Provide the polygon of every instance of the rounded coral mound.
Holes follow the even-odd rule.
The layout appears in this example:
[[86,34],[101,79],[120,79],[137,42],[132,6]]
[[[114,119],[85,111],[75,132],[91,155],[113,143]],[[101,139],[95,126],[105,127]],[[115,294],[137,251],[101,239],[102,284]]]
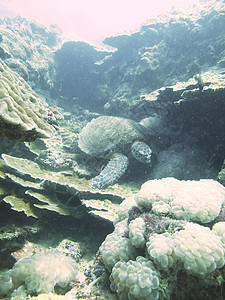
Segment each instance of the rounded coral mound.
[[199,291],[199,286],[203,289],[202,293],[217,289],[219,296],[222,288],[221,278],[224,278],[225,258],[225,224],[221,212],[225,204],[225,187],[213,180],[187,181],[180,181],[174,178],[165,178],[161,180],[150,180],[143,184],[139,192],[123,201],[117,213],[114,232],[107,236],[100,249],[104,264],[110,273],[111,289],[118,294],[119,299],[173,299],[181,299],[179,292],[181,289],[183,294],[182,299],[203,299],[199,295],[190,295],[191,291],[184,291],[183,287],[187,285],[193,287],[193,291]]
[[150,261],[140,256],[134,261],[122,262],[123,261],[117,262],[112,271],[111,278],[112,283],[110,288],[118,293],[120,299],[127,299],[127,295],[129,299],[147,299],[156,300],[159,298],[159,294],[157,290],[159,288],[160,278],[160,274],[155,268],[151,261]]
[[78,272],[76,263],[72,258],[68,257],[63,253],[58,251],[48,251],[50,252],[37,253],[30,257],[27,257],[15,263],[12,269],[6,273],[11,277],[12,285],[8,291],[4,290],[4,293],[7,294],[14,290],[14,292],[22,286],[23,286],[28,294],[33,294],[48,293],[53,291],[56,285],[60,286],[61,288],[65,288],[70,282],[72,280],[76,278]]
[[177,269],[181,266],[187,271],[193,274],[205,275],[215,270],[215,269],[223,267],[224,263],[224,258],[225,252],[224,245],[219,236],[214,231],[200,225],[191,223],[187,223],[182,230],[178,231],[171,235],[167,233],[161,234],[155,234],[149,238],[149,242],[146,244],[148,253],[159,269],[163,269],[168,270],[169,266]]
[[198,181],[190,181],[178,180],[174,178],[164,178],[160,180],[149,180],[143,184],[140,191],[135,197],[137,204],[142,207],[150,207],[156,213],[166,213],[177,219],[180,219],[205,223],[213,221],[219,214],[223,203],[225,199],[225,189],[219,182],[209,179],[202,179]]

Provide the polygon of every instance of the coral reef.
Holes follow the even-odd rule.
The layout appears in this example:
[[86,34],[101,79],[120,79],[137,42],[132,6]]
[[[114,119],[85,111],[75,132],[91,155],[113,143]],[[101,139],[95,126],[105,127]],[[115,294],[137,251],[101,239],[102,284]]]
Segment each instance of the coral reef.
[[33,87],[46,90],[48,90],[52,88],[55,76],[54,55],[53,51],[61,45],[61,37],[59,32],[56,27],[54,28],[47,28],[31,19],[25,18],[21,16],[11,18],[7,17],[0,20],[0,29],[2,38],[0,44],[0,58],[13,70],[19,74]]
[[[217,178],[224,185],[225,181],[223,161],[225,148],[224,131],[224,84],[225,80],[224,37],[224,1],[202,2],[189,11],[176,10],[147,22],[137,32],[106,38],[105,43],[117,48],[103,51],[84,42],[67,42],[59,49],[59,36],[54,29],[48,30],[35,22],[20,17],[0,19],[0,49],[1,65],[0,92],[1,96],[0,115],[1,135],[16,141],[26,141],[30,143],[11,143],[5,138],[1,138],[0,181],[0,197],[1,207],[6,208],[9,215],[20,216],[38,223],[45,222],[46,236],[53,230],[58,242],[62,235],[81,236],[85,241],[85,246],[94,248],[91,253],[95,252],[107,233],[104,227],[95,231],[92,226],[94,221],[110,225],[114,220],[115,230],[107,236],[101,247],[95,263],[87,267],[82,265],[76,278],[69,283],[70,292],[62,296],[54,294],[60,290],[40,288],[42,295],[28,295],[32,299],[73,299],[77,298],[110,299],[186,299],[207,300],[224,298],[225,212],[224,187],[213,179]],[[96,158],[86,155],[78,148],[78,135],[88,122],[102,115],[130,118],[136,122],[144,118],[143,125],[147,123],[149,138],[146,142],[150,144],[153,151],[151,167],[139,167],[132,160],[120,183],[96,192],[91,186],[91,178],[96,174],[100,173],[106,162],[105,158]],[[2,227],[1,248],[3,260],[12,250],[19,269],[31,259],[24,256],[38,250],[26,242],[23,248],[18,250],[29,236],[30,230],[24,226],[11,228],[7,225]],[[12,277],[9,272],[2,277],[2,294],[11,294],[11,299],[26,298],[28,292],[35,294],[39,287],[30,285],[32,281],[28,280],[12,292]],[[80,255],[85,262],[85,256],[79,246],[67,241],[65,245],[68,256],[80,263]],[[54,129],[59,113],[47,105],[43,99],[50,105],[59,105],[68,110],[63,112],[64,118],[56,133]],[[103,293],[109,286],[107,279],[111,281],[111,292]],[[89,236],[83,236],[82,226],[89,232]],[[59,218],[63,218],[64,224],[56,226]],[[101,230],[101,242],[95,244]],[[43,254],[36,254],[40,261]],[[36,139],[51,136],[46,139]]]
[[1,136],[5,136],[11,139],[16,140],[32,141],[39,137],[45,138],[50,136],[54,131],[54,126],[53,126],[57,119],[61,117],[57,110],[49,107],[45,101],[37,94],[30,87],[18,74],[14,72],[0,59],[0,69],[1,73],[0,86],[0,94],[1,98],[0,113]]
[[[107,287],[107,277],[104,271],[104,267],[98,256],[93,260],[96,252],[94,244],[90,245],[89,242],[84,240],[84,236],[80,236],[82,241],[76,242],[65,239],[55,248],[48,249],[42,246],[38,243],[26,242],[24,246],[19,250],[12,253],[13,257],[15,257],[17,261],[12,269],[3,273],[0,277],[0,289],[1,295],[6,294],[10,295],[10,299],[24,299],[28,297],[31,299],[76,299],[80,298],[85,299],[116,299],[110,292]],[[33,282],[33,287],[37,288],[37,282],[39,287],[46,288],[47,284],[52,287],[54,283],[55,279],[65,278],[66,272],[60,275],[56,273],[60,262],[60,271],[66,270],[71,270],[75,266],[75,270],[76,275],[69,283],[66,288],[56,284],[53,291],[49,293],[42,292],[41,294],[28,291],[27,285],[31,280],[27,280],[24,284],[20,279],[27,274],[30,279],[35,275],[35,282]],[[12,284],[12,274],[15,278],[15,283],[22,283],[19,287],[13,291],[14,286]],[[47,265],[51,264],[57,257],[62,260],[55,263],[50,269],[46,269]],[[26,265],[28,267],[18,279],[18,272]],[[56,269],[55,277],[51,271]],[[69,267],[66,262],[72,262]],[[46,263],[40,265],[41,261]],[[38,262],[38,268],[35,263],[35,262]],[[32,268],[29,267],[37,267],[36,269]],[[45,279],[45,283],[43,283],[43,279]]]
[[204,223],[209,223],[216,219],[219,215],[225,199],[225,189],[221,184],[213,180],[207,179],[202,179],[198,181],[188,180],[190,181],[180,181],[174,178],[164,178],[160,180],[150,180],[143,184],[140,191],[135,197],[135,199],[139,207],[147,208],[151,208],[152,211],[157,214],[165,214],[177,219],[182,219],[190,221],[194,221]]
[[111,282],[112,280],[111,288],[114,292],[115,290],[119,296],[119,299],[150,299],[155,300],[159,298],[159,293],[158,293],[160,273],[156,270],[151,261],[139,256],[135,261],[131,261],[125,262],[121,261],[115,264],[115,265],[110,276]]
[[11,270],[8,271],[0,277],[0,295],[4,296],[5,295],[13,293],[21,294],[21,286],[23,288],[22,293],[37,294],[53,292],[56,285],[65,290],[71,280],[75,279],[77,275],[77,264],[70,258],[61,252],[57,251],[49,251],[42,253],[37,253],[30,257],[23,258],[23,259],[16,262]]
[[84,217],[88,213],[92,214],[101,218],[112,221],[115,219],[115,212],[121,201],[132,191],[128,188],[123,188],[101,192],[97,192],[93,189],[89,188],[90,182],[84,178],[79,178],[76,174],[70,175],[64,172],[56,172],[41,169],[38,164],[30,160],[16,157],[5,154],[2,154],[2,170],[3,175],[1,179],[2,184],[5,188],[2,192],[1,197],[3,201],[10,204],[15,211],[22,211],[28,216],[39,217],[47,211],[51,211],[56,212],[62,215],[72,215],[79,219]]
[[[150,180],[143,184],[139,192],[131,197],[126,199],[122,202],[118,211],[114,232],[108,235],[100,247],[100,251],[105,266],[110,273],[111,289],[118,294],[119,299],[169,299],[174,298],[179,299],[179,293],[185,294],[185,299],[193,297],[191,290],[183,291],[183,284],[188,281],[195,292],[195,299],[203,299],[201,295],[207,292],[206,300],[210,298],[213,294],[218,300],[221,294],[224,277],[225,249],[224,239],[225,233],[224,220],[216,221],[225,203],[225,188],[217,182],[212,180],[188,181],[180,181],[173,178],[164,178],[160,180]],[[196,294],[197,286],[201,286],[201,290]],[[174,208],[170,211],[168,207],[174,204]],[[210,286],[212,290],[210,295]]]

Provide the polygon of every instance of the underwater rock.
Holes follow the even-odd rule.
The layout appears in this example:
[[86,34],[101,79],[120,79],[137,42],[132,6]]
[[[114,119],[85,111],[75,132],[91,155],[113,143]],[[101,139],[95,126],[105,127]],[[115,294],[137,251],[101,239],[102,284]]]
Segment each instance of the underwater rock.
[[[224,60],[222,38],[224,22],[224,5],[223,1],[211,1],[211,2],[196,4],[194,7],[187,10],[175,8],[166,13],[153,18],[149,18],[141,27],[129,34],[120,34],[105,38],[104,43],[118,49],[112,55],[108,61],[105,61],[105,70],[108,76],[108,86],[111,87],[111,99],[125,100],[136,100],[140,94],[145,94],[147,90],[152,91],[161,87],[172,85],[178,81],[185,81],[196,74],[218,64],[223,68]],[[126,110],[122,110],[123,116],[134,118],[131,116],[125,116]],[[116,114],[112,110],[111,114]]]
[[63,44],[61,48],[56,51],[54,56],[56,72],[55,84],[54,89],[56,93],[63,101],[61,102],[62,106],[70,110],[74,103],[78,103],[82,107],[88,109],[96,110],[97,107],[101,110],[103,104],[108,95],[108,86],[102,82],[104,77],[101,65],[105,57],[109,56],[112,52],[106,50],[102,50],[100,47],[94,46],[86,42],[74,41],[70,41]]
[[165,177],[174,177],[181,180],[189,180],[187,179],[197,180],[205,178],[217,178],[217,171],[215,167],[208,161],[208,157],[205,151],[192,147],[191,143],[184,142],[186,143],[180,143],[174,144],[167,149],[161,151],[157,156],[155,165],[151,172],[151,179],[159,179]]
[[18,74],[14,72],[0,59],[0,71],[1,69],[0,88],[1,101],[0,108],[0,114],[1,136],[4,137],[4,136],[16,141],[22,140],[27,141],[32,141],[39,137],[45,138],[50,136],[54,131],[54,125],[58,119],[62,117],[55,109],[48,107],[47,103],[37,94],[30,87]]
[[1,269],[3,269],[13,264],[13,259],[11,255],[12,252],[17,251],[23,246],[26,239],[35,236],[40,230],[40,228],[36,226],[20,225],[8,225],[0,227],[0,253],[1,265]]
[[37,23],[33,20],[21,16],[17,16],[12,18],[7,17],[3,19],[0,19],[0,27],[2,39],[0,46],[0,56],[11,69],[15,71],[33,87],[36,87],[48,90],[52,88],[55,76],[54,51],[60,46],[61,42],[60,34],[56,27],[54,28],[47,28]]
[[[112,112],[116,114],[121,112],[126,116],[142,119],[143,117],[149,128],[149,133],[151,136],[151,148],[158,154],[157,158],[153,157],[153,164],[152,173],[148,172],[150,178],[170,176],[180,176],[179,179],[192,179],[191,172],[188,176],[188,167],[183,169],[183,173],[179,175],[179,170],[170,172],[166,168],[165,162],[164,174],[162,164],[166,157],[166,150],[175,156],[184,164],[186,159],[190,167],[196,165],[196,176],[198,172],[201,178],[216,178],[216,174],[221,168],[224,158],[225,145],[224,138],[224,133],[225,127],[224,118],[225,110],[223,101],[225,93],[225,77],[222,69],[212,68],[207,71],[200,74],[204,84],[203,90],[199,90],[198,83],[195,78],[195,76],[186,81],[163,87],[150,93],[139,96],[139,100],[132,101],[132,98],[127,101],[115,98],[108,103],[108,115]],[[181,153],[179,147],[183,147],[184,151]],[[169,167],[173,164],[168,160]],[[179,143],[178,151],[175,149]],[[186,158],[190,155],[190,161]],[[172,167],[176,168],[176,163]],[[158,159],[158,165],[155,164]],[[189,148],[189,154],[187,153]]]
[[218,176],[219,183],[220,181],[224,186],[225,184],[225,162],[224,160],[222,167],[222,168],[219,173]]
[[[225,231],[224,222],[216,221],[225,200],[225,187],[213,180],[188,181],[180,181],[173,178],[164,178],[160,180],[151,180],[144,183],[138,193],[122,202],[117,213],[118,217],[114,223],[115,227],[114,232],[108,235],[99,249],[106,268],[110,273],[111,289],[116,292],[121,299],[126,299],[130,297],[137,300],[141,294],[143,299],[178,299],[181,292],[185,300],[191,298],[194,290],[196,299],[203,299],[202,295],[208,299],[213,295],[215,299],[219,299],[223,290],[225,246],[224,241]],[[192,288],[184,291],[183,286],[188,281]],[[217,203],[217,209],[213,206]]]

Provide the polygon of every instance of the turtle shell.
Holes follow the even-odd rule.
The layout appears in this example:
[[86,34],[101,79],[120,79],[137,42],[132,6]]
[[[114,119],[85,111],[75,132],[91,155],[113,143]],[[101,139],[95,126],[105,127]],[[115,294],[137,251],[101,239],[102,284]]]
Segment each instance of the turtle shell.
[[92,119],[82,130],[79,136],[78,144],[81,150],[88,154],[92,156],[101,156],[108,152],[116,151],[123,152],[129,150],[129,146],[135,141],[144,139],[144,127],[138,123],[132,120],[118,117],[108,116],[102,116],[95,119]]

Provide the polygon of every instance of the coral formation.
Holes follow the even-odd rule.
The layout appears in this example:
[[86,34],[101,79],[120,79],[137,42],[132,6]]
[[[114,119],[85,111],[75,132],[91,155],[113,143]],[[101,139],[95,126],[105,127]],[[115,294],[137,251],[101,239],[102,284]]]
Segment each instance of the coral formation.
[[[150,21],[134,34],[108,38],[104,41],[118,48],[116,52],[100,53],[86,43],[67,43],[56,54],[54,63],[52,50],[57,44],[57,36],[34,23],[18,18],[1,21],[0,54],[6,64],[17,72],[35,88],[49,88],[63,103],[67,103],[73,115],[75,101],[88,108],[104,107],[106,114],[129,118],[136,121],[151,115],[151,142],[154,152],[151,171],[145,166],[145,179],[169,177],[176,177],[146,182],[137,194],[127,198],[120,206],[115,223],[115,230],[106,239],[100,249],[103,261],[110,274],[111,288],[122,299],[193,299],[194,292],[198,300],[199,286],[210,300],[222,297],[221,283],[224,279],[225,219],[224,188],[215,181],[202,178],[215,178],[224,158],[224,44],[224,1],[211,1],[204,4],[202,9],[195,7],[195,11],[181,13],[174,10],[172,16],[166,15]],[[67,135],[67,143],[56,136],[54,140],[47,139],[52,145],[39,151],[33,146],[38,156],[35,162],[22,153],[27,159],[15,157],[15,153],[5,151],[0,162],[0,194],[3,205],[8,202],[15,211],[22,211],[28,216],[37,217],[54,212],[63,215],[72,215],[83,221],[87,213],[112,221],[121,200],[136,191],[143,179],[138,176],[142,171],[132,163],[129,170],[135,169],[134,176],[127,175],[134,185],[119,184],[99,192],[90,188],[90,178],[99,171],[105,161],[88,158],[77,147],[78,132],[92,119],[100,116],[87,113],[77,122],[66,119],[74,134],[64,131],[62,135]],[[15,73],[1,63],[0,91],[1,95],[0,115],[1,134],[15,140],[33,140],[38,137],[47,137],[53,132],[57,114]],[[134,140],[127,142],[127,134],[123,135],[118,126],[109,131],[117,136],[114,141],[111,136],[106,143],[97,138],[97,144],[89,148],[100,152],[105,160],[105,151],[119,149],[123,154],[124,148],[131,150],[138,158],[140,152],[130,146]],[[101,174],[106,178],[115,169],[113,178],[122,175],[127,166],[127,159],[121,159],[124,163],[121,168],[114,159]],[[24,284],[12,292],[11,299],[26,298],[27,292],[34,293],[38,290],[37,286],[32,287],[28,279]],[[2,277],[3,294],[12,288],[11,271]],[[224,183],[224,166],[218,176],[220,182]],[[75,149],[64,153],[62,149],[73,144]],[[19,261],[15,268],[22,268]],[[179,293],[182,285],[183,298]],[[54,69],[57,80],[54,84]],[[48,288],[40,290],[49,293]],[[55,294],[48,297],[58,298]],[[96,63],[97,58],[103,60]],[[24,107],[23,102],[30,105]],[[57,143],[62,145],[56,149]]]
[[146,244],[147,250],[151,258],[159,269],[167,270],[171,268],[177,269],[182,268],[192,274],[202,275],[206,275],[224,266],[224,257],[225,253],[224,244],[220,237],[212,230],[206,227],[201,226],[197,224],[188,223],[183,227],[185,228],[172,234],[167,233],[161,234],[154,234],[151,236]]
[[14,72],[0,59],[0,69],[1,73],[0,84],[0,95],[1,99],[0,108],[0,114],[1,136],[5,136],[11,139],[16,140],[32,141],[39,137],[45,138],[50,136],[54,131],[53,123],[55,123],[57,118],[61,118],[56,109],[51,109],[39,95],[33,91],[29,85],[18,74]]
[[225,229],[224,222],[216,222],[225,201],[225,188],[217,182],[212,180],[186,181],[180,181],[174,178],[164,178],[160,180],[151,180],[144,183],[138,193],[124,200],[121,204],[117,214],[114,232],[108,235],[100,247],[100,251],[105,266],[110,273],[111,289],[117,292],[119,299],[168,299],[179,294],[182,283],[179,278],[179,274],[183,274],[183,282],[189,280],[194,290],[197,283],[196,276],[201,283],[202,289],[208,289],[209,286],[214,285],[221,290],[221,281],[213,280],[214,277],[223,276],[222,271],[225,261]]
[[37,294],[53,292],[56,285],[64,289],[67,287],[71,280],[75,279],[77,275],[77,265],[75,261],[68,257],[64,254],[58,251],[50,251],[42,253],[37,253],[30,257],[27,257],[15,263],[12,269],[8,271],[0,277],[0,295],[4,296],[13,292],[19,294],[24,293],[33,294]]
[[110,276],[112,282],[111,286],[110,286],[112,290],[117,292],[119,299],[147,299],[156,300],[160,297],[158,291],[160,280],[160,274],[154,266],[152,262],[140,256],[138,256],[134,262],[130,260],[127,262],[121,261],[115,264],[115,265]]
[[121,202],[131,191],[128,189],[120,189],[103,192],[96,192],[94,189],[88,188],[90,182],[84,178],[80,178],[75,174],[68,176],[63,172],[53,172],[40,168],[38,164],[30,160],[16,157],[5,154],[2,154],[2,165],[0,169],[3,170],[4,176],[0,181],[5,188],[1,196],[2,200],[11,205],[14,210],[19,211],[23,211],[27,216],[31,216],[36,218],[42,216],[46,210],[56,212],[62,215],[73,215],[80,219],[84,217],[88,212],[101,218],[113,221],[115,218],[115,212]]
[[102,258],[106,268],[110,271],[111,271],[113,267],[117,262],[122,261],[127,261],[130,259],[134,259],[137,254],[135,247],[132,245],[132,241],[127,236],[126,238],[125,232],[127,232],[127,224],[126,220],[122,221],[115,226],[115,231],[107,236],[100,248],[100,252],[102,256]]
[[213,221],[219,214],[225,199],[225,190],[223,186],[217,182],[211,179],[202,179],[198,181],[189,180],[187,181],[182,180],[180,181],[172,177],[170,178],[164,178],[160,180],[151,180],[144,183],[139,192],[135,197],[136,201],[140,207],[144,207],[151,208],[153,212],[157,214],[159,213],[168,214],[176,218],[191,221],[195,221],[203,223],[207,223]]
[[6,17],[6,18],[0,20],[0,27],[2,38],[0,45],[0,56],[11,69],[21,75],[30,85],[44,89],[48,89],[52,87],[55,74],[54,60],[53,55],[54,57],[53,51],[58,48],[61,42],[59,33],[56,27],[47,28],[31,19],[25,18],[21,16],[17,16],[13,18]]

